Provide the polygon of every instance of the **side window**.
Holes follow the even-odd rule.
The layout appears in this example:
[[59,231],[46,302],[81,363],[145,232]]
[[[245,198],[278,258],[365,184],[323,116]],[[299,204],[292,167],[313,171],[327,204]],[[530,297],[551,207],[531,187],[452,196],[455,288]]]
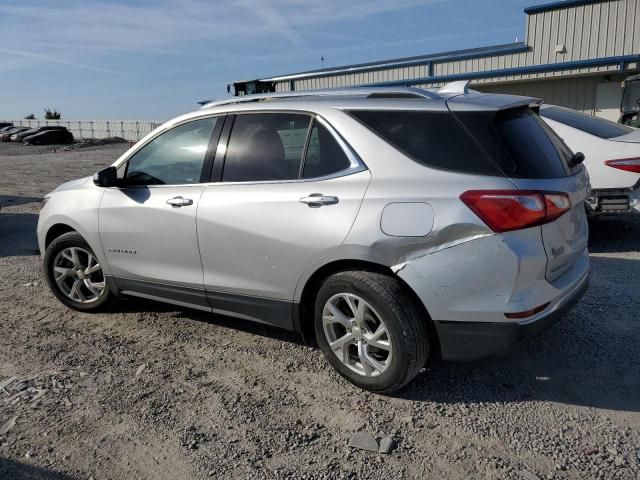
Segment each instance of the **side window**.
[[217,120],[216,118],[207,118],[190,122],[176,127],[160,135],[146,145],[129,159],[125,176],[127,185],[173,185],[199,183],[204,162],[210,139]]
[[351,165],[349,159],[334,137],[323,125],[316,121],[313,126],[310,136],[309,144],[303,170],[303,178],[311,178],[320,177],[332,174],[348,168]]
[[260,113],[258,114],[240,114],[236,116],[233,128],[229,140],[222,175],[222,181],[227,182],[282,180],[290,180],[299,178],[299,172],[306,139],[310,122],[310,116],[302,114],[274,113]]

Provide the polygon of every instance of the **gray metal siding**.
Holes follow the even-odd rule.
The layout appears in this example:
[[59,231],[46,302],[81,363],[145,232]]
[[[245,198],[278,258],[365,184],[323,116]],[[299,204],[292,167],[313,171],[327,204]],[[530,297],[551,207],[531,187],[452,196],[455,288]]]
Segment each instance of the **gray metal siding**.
[[[543,99],[547,103],[560,105],[590,114],[595,114],[597,85],[605,81],[605,77],[600,75],[575,78],[555,79],[540,81],[516,82],[501,84],[488,84],[474,87],[481,91],[489,93],[499,93],[530,96]],[[624,79],[624,75],[611,75],[609,81],[619,83]],[[622,95],[622,88],[619,93]]]
[[[434,62],[433,74],[437,76],[478,72],[535,65],[548,64],[623,55],[640,54],[640,0],[603,0],[597,2],[538,12],[526,16],[526,42],[531,48],[525,52],[486,56],[452,61]],[[341,72],[331,76],[322,76],[295,80],[295,90],[329,88],[427,77],[429,68],[425,65],[403,66],[358,73]],[[618,70],[618,65],[613,65],[497,77],[476,81],[475,84],[485,84],[536,79],[542,79],[608,72],[612,73]],[[287,91],[291,88],[288,80],[276,81],[276,91]],[[555,53],[555,47],[560,44],[565,44],[566,53]]]
[[[531,48],[529,52],[477,58],[473,62],[466,60],[434,64],[434,75],[441,75],[492,70],[530,65],[538,65],[640,53],[640,0],[609,0],[604,2],[576,6],[528,15],[526,28],[527,34],[526,42]],[[617,66],[600,66],[587,68],[578,68],[565,71],[545,72],[487,79],[489,83],[537,78],[545,78],[601,72],[617,71]],[[565,44],[566,53],[555,53],[555,47],[560,44]]]

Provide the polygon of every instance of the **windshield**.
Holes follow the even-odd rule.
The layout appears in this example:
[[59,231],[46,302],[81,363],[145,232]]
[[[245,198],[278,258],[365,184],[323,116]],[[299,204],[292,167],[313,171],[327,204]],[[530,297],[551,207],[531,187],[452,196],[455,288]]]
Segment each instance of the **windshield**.
[[623,99],[622,106],[622,112],[626,113],[631,112],[636,112],[640,110],[640,77],[639,79],[625,82],[625,86]]

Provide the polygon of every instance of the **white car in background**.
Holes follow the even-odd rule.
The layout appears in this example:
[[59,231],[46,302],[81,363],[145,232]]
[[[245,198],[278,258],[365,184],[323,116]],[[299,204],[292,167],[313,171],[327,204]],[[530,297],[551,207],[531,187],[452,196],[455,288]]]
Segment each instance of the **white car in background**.
[[566,108],[542,103],[539,113],[543,119],[565,142],[575,152],[582,152],[585,156],[584,164],[590,177],[592,192],[586,204],[591,213],[640,213],[640,130]]

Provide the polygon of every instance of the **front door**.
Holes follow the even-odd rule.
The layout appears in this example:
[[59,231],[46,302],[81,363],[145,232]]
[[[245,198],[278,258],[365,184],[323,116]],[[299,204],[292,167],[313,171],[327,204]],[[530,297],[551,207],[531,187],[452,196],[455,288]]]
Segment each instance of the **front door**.
[[203,290],[203,274],[196,232],[196,210],[205,187],[201,180],[208,179],[207,160],[209,156],[211,138],[218,120],[214,118],[204,118],[179,125],[160,135],[135,152],[127,161],[120,187],[106,189],[100,206],[99,217],[99,228],[102,245],[113,277],[121,290],[155,298],[162,298],[183,304],[207,306]]
[[[355,219],[370,178],[369,173],[320,119],[313,120],[307,115],[283,113],[250,113],[237,115],[229,138],[220,181],[207,186],[198,207],[198,237],[204,270],[204,284],[213,310],[291,328],[291,305],[296,285],[305,267],[339,247],[346,237]],[[216,157],[216,171],[220,159]]]

